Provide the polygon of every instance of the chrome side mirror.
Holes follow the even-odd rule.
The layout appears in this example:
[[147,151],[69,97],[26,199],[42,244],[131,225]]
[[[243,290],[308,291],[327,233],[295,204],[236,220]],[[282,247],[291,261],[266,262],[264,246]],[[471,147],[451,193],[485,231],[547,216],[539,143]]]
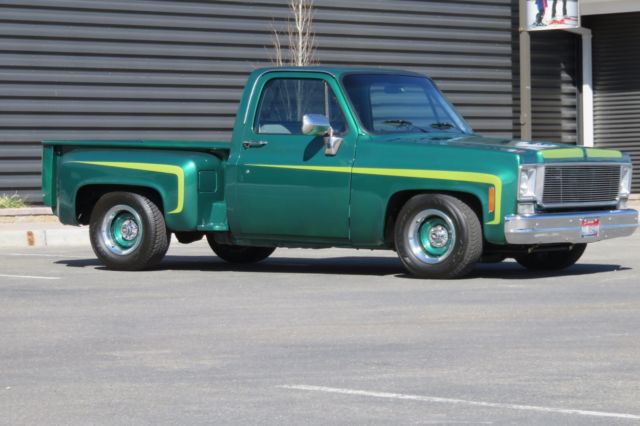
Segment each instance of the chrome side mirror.
[[327,117],[321,114],[305,114],[303,117],[302,130],[303,134],[308,135],[323,136],[330,132],[331,128],[330,123]]
[[325,155],[330,156],[335,156],[340,148],[343,139],[333,135],[333,130],[327,117],[321,114],[305,114],[303,117],[302,131],[304,135],[324,136]]

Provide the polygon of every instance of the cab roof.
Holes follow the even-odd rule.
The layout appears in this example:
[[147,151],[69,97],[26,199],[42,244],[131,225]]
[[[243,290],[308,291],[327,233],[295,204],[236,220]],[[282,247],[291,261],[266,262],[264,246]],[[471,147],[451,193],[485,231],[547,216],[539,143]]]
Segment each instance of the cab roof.
[[345,66],[341,67],[321,66],[287,67],[269,67],[257,69],[252,72],[253,75],[260,75],[271,72],[319,72],[332,75],[337,78],[347,74],[395,74],[417,76],[426,77],[426,75],[420,73],[398,69],[367,67],[353,67]]

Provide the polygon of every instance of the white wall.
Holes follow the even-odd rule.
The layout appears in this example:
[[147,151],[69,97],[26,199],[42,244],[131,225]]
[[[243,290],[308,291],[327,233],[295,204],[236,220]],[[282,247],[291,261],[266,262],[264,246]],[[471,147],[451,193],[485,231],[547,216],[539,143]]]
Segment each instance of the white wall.
[[579,0],[580,13],[584,16],[589,15],[593,15],[617,13],[636,12],[640,11],[640,0]]

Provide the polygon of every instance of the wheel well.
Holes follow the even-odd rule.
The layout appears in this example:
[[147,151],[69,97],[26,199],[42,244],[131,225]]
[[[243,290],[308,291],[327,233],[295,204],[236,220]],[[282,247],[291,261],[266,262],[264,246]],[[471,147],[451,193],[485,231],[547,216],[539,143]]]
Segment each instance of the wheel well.
[[152,188],[135,186],[121,185],[88,185],[79,189],[76,195],[76,217],[79,223],[84,225],[89,224],[92,211],[97,201],[105,194],[118,191],[135,193],[146,197],[153,201],[163,214],[164,212],[162,198],[158,192]]
[[400,211],[407,201],[416,195],[421,194],[441,194],[453,196],[468,204],[476,214],[482,223],[483,213],[481,201],[474,195],[469,193],[452,191],[422,190],[409,190],[396,193],[391,197],[388,203],[385,217],[384,238],[386,246],[394,248],[394,231],[396,220]]

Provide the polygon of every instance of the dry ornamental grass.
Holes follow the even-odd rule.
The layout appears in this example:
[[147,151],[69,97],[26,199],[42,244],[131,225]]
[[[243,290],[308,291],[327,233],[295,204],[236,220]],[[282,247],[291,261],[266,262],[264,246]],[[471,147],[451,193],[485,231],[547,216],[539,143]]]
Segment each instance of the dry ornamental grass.
[[5,208],[21,208],[26,206],[24,200],[17,194],[7,195],[9,194],[0,194],[0,209]]
[[[274,54],[273,61],[274,65],[282,67],[286,65],[299,66],[305,66],[318,64],[318,60],[316,54],[317,43],[313,27],[314,7],[313,0],[290,0],[289,7],[291,16],[288,20],[286,33],[282,34],[274,28],[273,31],[273,40]],[[281,37],[288,41],[288,55],[283,49],[281,42]]]

